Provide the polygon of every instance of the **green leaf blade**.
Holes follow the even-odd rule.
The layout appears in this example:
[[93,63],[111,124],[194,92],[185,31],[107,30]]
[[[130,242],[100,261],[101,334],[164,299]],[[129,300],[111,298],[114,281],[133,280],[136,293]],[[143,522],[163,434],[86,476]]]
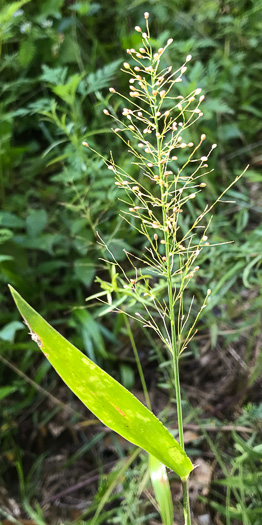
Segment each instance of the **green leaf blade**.
[[182,478],[186,478],[193,469],[192,463],[178,443],[153,413],[148,410],[143,404],[121,385],[83,354],[63,337],[53,328],[30,306],[24,300],[11,286],[11,292],[15,302],[30,331],[32,338],[40,347],[44,354],[69,388],[73,391],[88,408],[94,414],[107,426],[131,442],[147,451],[168,467],[173,470]]

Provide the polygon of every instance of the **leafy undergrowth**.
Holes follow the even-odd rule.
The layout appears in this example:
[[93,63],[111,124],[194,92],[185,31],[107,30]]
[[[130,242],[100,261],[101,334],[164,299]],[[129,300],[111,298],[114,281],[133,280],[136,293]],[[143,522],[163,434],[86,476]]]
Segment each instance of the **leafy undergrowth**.
[[[31,401],[21,414],[21,394],[13,394],[13,400],[7,398],[4,406],[2,432],[2,450],[0,504],[3,519],[11,516],[21,522],[30,517],[36,524],[89,524],[97,511],[95,523],[160,524],[159,517],[149,481],[147,455],[142,452],[132,459],[135,448],[123,439],[104,427],[85,410],[76,398],[68,400],[68,392],[62,381],[50,373],[44,391],[40,392],[32,386]],[[252,382],[253,370],[246,367],[243,360],[246,343],[244,339],[238,353],[238,360],[232,348],[225,354],[219,340],[215,349],[211,350],[208,337],[201,342],[200,358],[185,357],[182,369],[182,384],[186,387],[187,401],[184,408],[187,452],[197,467],[193,474],[190,488],[193,512],[195,523],[259,524],[261,503],[261,454],[262,408],[258,407],[261,388],[259,380]],[[144,368],[153,411],[161,416],[176,437],[175,414],[170,405],[168,390],[163,388],[163,372],[160,367],[158,373],[154,378],[153,349],[145,341],[141,353],[141,362]],[[169,474],[176,510],[175,523],[182,523],[179,517],[182,505],[179,481],[173,474]],[[124,363],[127,359],[125,349],[129,342],[126,338],[117,358]],[[139,384],[135,383],[134,390],[137,396],[144,401]],[[36,371],[35,380],[39,377],[40,366]]]
[[[2,53],[1,69],[0,258],[1,306],[0,354],[1,408],[0,504],[2,523],[26,520],[40,524],[73,523],[90,523],[90,516],[80,518],[86,510],[92,515],[101,510],[96,523],[160,523],[148,480],[147,459],[142,452],[129,466],[128,460],[134,449],[95,422],[52,373],[33,342],[28,343],[28,335],[13,306],[7,287],[8,281],[61,332],[106,370],[139,395],[141,389],[126,327],[120,316],[102,317],[100,309],[83,309],[86,297],[100,290],[93,276],[108,280],[107,268],[99,260],[101,253],[96,241],[97,230],[121,262],[124,248],[138,253],[142,248],[136,237],[117,217],[121,205],[107,169],[79,145],[85,139],[96,149],[108,151],[110,128],[101,110],[111,104],[114,111],[118,110],[107,90],[113,83],[123,89],[117,71],[127,48],[137,47],[135,25],[141,22],[146,6],[116,1],[91,3],[44,0],[40,2],[16,3],[14,12],[10,1],[0,6]],[[193,55],[193,65],[179,89],[189,92],[198,85],[205,93],[203,129],[211,143],[219,143],[210,165],[216,169],[207,184],[211,201],[250,163],[250,169],[225,199],[232,202],[220,207],[209,230],[213,242],[235,241],[232,245],[217,247],[211,260],[203,259],[193,291],[197,298],[210,285],[212,298],[199,327],[199,331],[183,361],[182,382],[187,401],[185,406],[188,452],[198,466],[191,491],[196,524],[261,524],[261,450],[255,449],[261,440],[261,259],[261,83],[261,1],[250,2],[230,0],[223,5],[211,0],[171,2],[163,0],[150,7],[154,33],[160,35],[155,44],[158,48],[170,37],[175,38],[174,51],[169,52],[168,63],[181,64],[188,53]],[[170,401],[173,397],[173,386],[166,367],[166,357],[150,336],[133,325],[132,330],[139,347],[139,356],[145,373],[154,411],[176,432]],[[178,525],[181,498],[176,479],[170,476]],[[110,149],[120,149],[120,143],[110,140]],[[122,166],[131,167],[123,153]],[[156,362],[158,366],[157,376],[152,373]]]

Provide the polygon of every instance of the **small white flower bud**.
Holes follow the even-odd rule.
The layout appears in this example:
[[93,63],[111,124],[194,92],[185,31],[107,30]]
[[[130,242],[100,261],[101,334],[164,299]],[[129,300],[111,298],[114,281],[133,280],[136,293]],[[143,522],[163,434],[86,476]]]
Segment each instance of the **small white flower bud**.
[[115,93],[117,91],[112,87],[110,87],[109,90],[111,93]]
[[130,64],[126,62],[125,61],[123,65],[126,69],[130,69]]
[[192,55],[188,54],[190,55],[187,55],[186,60],[186,62],[188,62],[192,59]]
[[217,146],[217,144],[213,144],[212,147],[212,149],[215,149]]
[[203,96],[202,94],[199,99],[200,104],[205,98],[204,94]]
[[206,135],[204,134],[202,134],[201,137],[201,141],[205,140],[206,139]]
[[206,187],[206,183],[205,182],[201,182],[203,183],[200,183],[200,187]]
[[163,98],[164,98],[164,97],[166,93],[166,91],[165,90],[161,90],[160,93],[160,97]]
[[201,159],[201,161],[207,161],[208,159],[206,156],[202,156]]
[[149,17],[150,16],[148,12],[145,12],[144,14],[144,18],[147,20]]
[[201,93],[202,89],[201,88],[197,88],[195,91],[195,95],[197,95]]
[[171,38],[167,40],[167,45],[170,45],[173,41],[173,39]]
[[142,31],[140,26],[135,26],[135,29],[137,32],[141,32]]
[[147,33],[143,32],[142,35],[143,39],[146,39],[146,41],[148,37]]
[[103,112],[104,114],[109,115],[109,111],[106,109],[104,109]]
[[208,297],[211,293],[211,289],[208,289],[207,291],[207,295]]
[[189,195],[190,200],[191,199],[195,198],[196,194],[194,193],[193,193]]

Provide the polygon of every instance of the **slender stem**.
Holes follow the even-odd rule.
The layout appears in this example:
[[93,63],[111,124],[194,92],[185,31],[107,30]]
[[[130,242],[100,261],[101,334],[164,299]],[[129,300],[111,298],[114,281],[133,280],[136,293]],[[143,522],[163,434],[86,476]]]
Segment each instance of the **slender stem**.
[[128,334],[134,354],[138,371],[139,373],[140,379],[142,386],[146,402],[148,408],[152,411],[151,405],[147,388],[143,371],[140,361],[137,349],[133,335],[130,325],[129,321],[125,315],[124,318]]
[[190,504],[189,495],[188,482],[188,478],[182,482],[183,490],[183,505],[184,513],[185,525],[191,525],[191,521]]
[[[167,273],[166,273],[168,289],[169,312],[171,325],[171,336],[173,356],[173,363],[176,401],[179,438],[180,444],[184,451],[183,423],[182,406],[179,373],[179,345],[177,341],[173,295],[172,276],[172,272],[170,256],[170,246],[168,228],[167,211],[166,207],[167,197],[164,197],[163,192],[164,175],[161,161],[162,159],[162,140],[159,136],[158,118],[156,114],[158,110],[155,104],[152,108],[154,116],[154,120],[156,129],[158,156],[158,166],[162,206],[162,214],[164,230],[165,241],[166,269]],[[191,519],[190,504],[188,486],[188,479],[182,481],[183,487],[183,502],[185,525],[191,525]],[[155,78],[155,74],[152,77],[152,90],[154,90]]]

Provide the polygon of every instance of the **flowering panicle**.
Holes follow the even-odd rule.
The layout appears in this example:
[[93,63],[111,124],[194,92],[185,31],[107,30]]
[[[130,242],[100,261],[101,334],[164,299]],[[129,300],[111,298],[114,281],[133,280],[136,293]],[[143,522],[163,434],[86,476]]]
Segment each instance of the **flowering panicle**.
[[[186,96],[176,94],[176,84],[182,81],[192,56],[187,55],[182,66],[174,71],[171,65],[161,70],[161,57],[173,41],[172,37],[168,39],[165,46],[154,52],[151,45],[148,20],[150,15],[146,11],[144,15],[146,22],[146,33],[138,25],[134,29],[141,34],[141,44],[138,49],[126,49],[131,60],[123,63],[122,71],[129,76],[129,98],[118,92],[113,86],[108,89],[112,96],[120,96],[125,103],[120,116],[106,108],[103,113],[114,120],[117,126],[111,129],[128,148],[134,158],[133,164],[140,170],[139,181],[131,174],[115,163],[113,156],[109,161],[105,159],[108,169],[114,173],[116,186],[125,192],[126,198],[121,200],[128,206],[122,217],[146,237],[147,242],[144,255],[138,258],[131,254],[127,255],[137,275],[138,272],[134,260],[142,262],[145,268],[149,268],[151,273],[166,279],[169,287],[169,310],[166,305],[155,304],[158,313],[173,322],[171,309],[178,308],[178,314],[182,312],[183,293],[190,281],[198,274],[199,266],[195,263],[203,248],[210,246],[206,234],[210,221],[206,227],[199,224],[225,192],[199,215],[185,234],[181,226],[189,201],[194,199],[207,185],[202,179],[212,171],[208,165],[209,156],[217,144],[212,145],[205,155],[198,153],[207,136],[202,133],[196,143],[186,140],[187,130],[203,116],[203,112],[200,108],[204,98],[199,87]],[[140,269],[139,288],[137,281],[130,279],[128,285],[134,292],[138,300],[145,308],[145,299],[141,300],[141,292],[148,294],[149,286]],[[185,347],[182,337],[186,322],[177,321],[175,328],[180,353]],[[165,342],[169,341],[168,346],[173,353],[170,330],[165,323],[166,331]],[[192,338],[189,332],[186,342]],[[154,294],[149,293],[151,302]],[[144,279],[144,288],[141,284]]]

